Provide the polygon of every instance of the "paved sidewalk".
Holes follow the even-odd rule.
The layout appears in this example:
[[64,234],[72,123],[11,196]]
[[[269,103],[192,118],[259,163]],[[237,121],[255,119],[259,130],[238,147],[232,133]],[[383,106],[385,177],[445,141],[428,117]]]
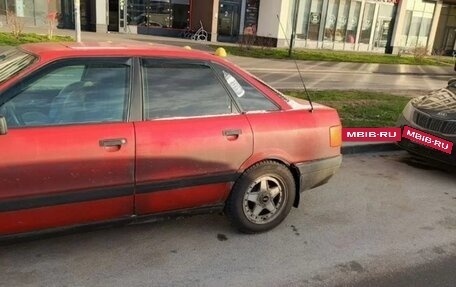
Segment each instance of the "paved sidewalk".
[[[325,61],[297,61],[301,72],[309,72],[320,73],[329,72],[334,73],[369,74],[402,75],[413,75],[456,76],[453,66],[406,65],[400,64],[387,64],[365,63],[335,62]],[[284,73],[297,71],[295,62],[291,60],[275,59],[263,59],[243,57],[233,56],[229,56],[230,60],[244,67],[249,67],[249,71],[262,72],[269,72]]]

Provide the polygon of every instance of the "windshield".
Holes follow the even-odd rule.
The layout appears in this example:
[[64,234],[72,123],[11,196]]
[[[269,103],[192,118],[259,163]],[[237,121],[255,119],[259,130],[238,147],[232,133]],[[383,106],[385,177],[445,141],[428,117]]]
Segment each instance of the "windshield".
[[34,62],[36,58],[32,55],[26,53],[16,48],[0,53],[0,83],[1,83],[9,79],[17,73],[21,71],[27,67]]

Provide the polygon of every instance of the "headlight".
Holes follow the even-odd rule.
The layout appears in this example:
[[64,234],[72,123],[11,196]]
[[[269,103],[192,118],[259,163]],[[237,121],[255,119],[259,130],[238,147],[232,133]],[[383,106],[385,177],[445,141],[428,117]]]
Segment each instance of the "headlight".
[[403,113],[404,118],[410,121],[412,121],[413,117],[413,112],[414,114],[415,109],[412,104],[413,99],[412,101],[409,101],[403,110],[402,115]]

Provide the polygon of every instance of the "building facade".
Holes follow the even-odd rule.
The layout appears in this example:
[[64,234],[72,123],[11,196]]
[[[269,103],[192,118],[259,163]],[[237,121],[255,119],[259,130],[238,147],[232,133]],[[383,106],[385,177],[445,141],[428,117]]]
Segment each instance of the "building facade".
[[410,0],[300,0],[296,6],[293,1],[283,0],[282,5],[282,20],[285,24],[285,32],[278,31],[278,47],[287,45],[285,35],[291,35],[293,28],[293,12],[298,9],[295,29],[296,33],[295,47],[378,52],[385,53],[397,53],[420,47],[432,50],[439,20],[442,1]]
[[[245,39],[244,35],[254,36],[258,44],[282,47],[288,46],[291,34],[295,32],[295,47],[322,49],[369,51],[384,53],[395,53],[420,47],[439,53],[451,53],[455,50],[456,32],[456,1],[430,0],[96,0],[80,0],[82,29],[87,31],[133,33],[177,37],[183,37],[203,27],[208,34],[208,41],[237,42]],[[27,25],[45,25],[46,15],[51,11],[59,11],[59,28],[74,29],[74,0],[0,0],[0,22],[5,23],[6,11],[12,11],[24,19]]]

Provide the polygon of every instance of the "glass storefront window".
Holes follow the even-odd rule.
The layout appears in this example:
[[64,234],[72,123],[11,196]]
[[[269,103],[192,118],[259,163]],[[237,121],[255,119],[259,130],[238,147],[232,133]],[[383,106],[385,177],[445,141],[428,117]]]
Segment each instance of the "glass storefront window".
[[379,10],[377,18],[377,22],[374,39],[374,47],[381,48],[385,48],[387,44],[390,31],[394,8],[393,5],[380,4]]
[[334,40],[337,42],[344,42],[346,35],[348,21],[350,8],[350,0],[341,0],[340,2],[338,15],[335,33]]
[[351,4],[350,9],[347,26],[346,37],[346,43],[353,44],[355,43],[356,39],[357,32],[359,20],[361,9],[361,2],[357,1],[356,2],[352,1]]
[[434,11],[435,5],[432,3],[426,3],[425,6],[424,12],[429,13],[433,13]]
[[5,2],[0,0],[0,15],[6,15],[6,9]]
[[40,1],[20,0],[0,0],[1,4],[0,5],[0,14],[6,15],[6,11],[10,11],[14,13],[19,17],[28,18],[27,20],[32,20],[36,21],[39,20],[40,24],[44,23],[46,14],[39,14],[36,10],[36,6],[40,6],[46,5],[47,10],[47,4],[45,1],[41,2]]
[[365,5],[363,21],[362,22],[360,38],[359,43],[368,44],[369,44],[370,40],[371,31],[372,31],[373,20],[375,9],[375,4],[373,3],[366,3]]
[[163,28],[170,28],[183,29],[188,26],[189,0],[129,0],[127,6],[127,23],[130,25],[144,26],[148,27]]
[[328,4],[328,8],[326,17],[324,33],[324,38],[323,36],[324,41],[333,42],[334,42],[335,30],[336,26],[336,22],[338,14],[339,4],[339,0],[330,0]]
[[[455,49],[455,38],[456,16],[456,5],[443,4],[437,29],[435,37],[435,41],[433,47],[436,53],[442,53],[447,55],[451,55]],[[424,12],[431,14],[431,10],[427,5]],[[429,5],[429,3],[426,4]]]
[[32,9],[35,9],[36,18],[43,22],[43,24],[45,20],[47,15],[50,11],[59,11],[55,9],[52,8],[54,7],[49,7],[49,12],[48,11],[47,3],[44,3],[40,1],[35,1],[35,8],[31,7],[28,9],[30,14],[33,15],[33,13]]
[[190,0],[173,0],[172,2],[171,0],[172,18],[172,27],[176,29],[185,29],[189,24],[189,18]]
[[415,46],[417,45],[418,35],[420,30],[421,22],[423,14],[422,12],[417,12],[413,11],[409,28],[407,41],[406,46],[410,47]]
[[456,14],[456,5],[451,5],[449,9],[450,9],[450,10],[449,14],[454,15]]
[[427,43],[430,31],[435,4],[433,3],[425,2],[422,0],[411,0],[408,1],[404,27],[403,30],[401,42],[401,45],[410,48],[419,47],[423,47],[427,45]]
[[14,0],[7,0],[7,11],[12,11],[16,13],[16,1]]
[[423,16],[420,27],[420,29],[418,37],[418,41],[417,45],[420,46],[426,46],[428,37],[429,36],[432,22],[432,18],[433,14],[428,13],[424,13]]
[[419,0],[417,1],[411,1],[416,3],[415,4],[413,10],[416,11],[424,11],[425,7],[425,3],[423,1]]
[[308,35],[307,39],[316,41],[318,40],[320,24],[321,22],[321,14],[322,10],[323,0],[319,0],[315,1],[311,1],[312,3],[310,12],[308,34]]
[[298,20],[296,34],[297,32],[297,38],[302,39],[307,39],[309,23],[309,19],[311,6],[311,0],[301,0],[299,8],[298,16]]
[[406,10],[414,10],[414,4],[415,0],[409,0],[408,2],[407,0],[407,5]]

